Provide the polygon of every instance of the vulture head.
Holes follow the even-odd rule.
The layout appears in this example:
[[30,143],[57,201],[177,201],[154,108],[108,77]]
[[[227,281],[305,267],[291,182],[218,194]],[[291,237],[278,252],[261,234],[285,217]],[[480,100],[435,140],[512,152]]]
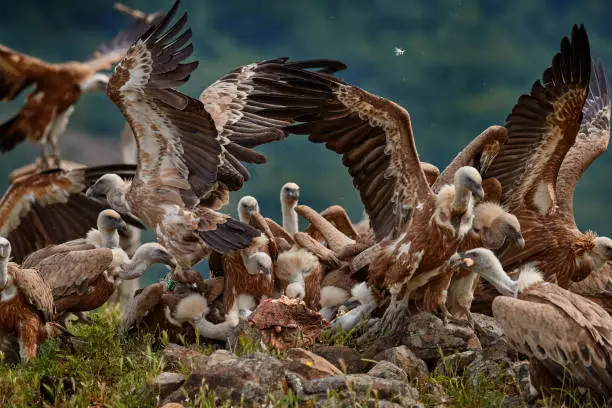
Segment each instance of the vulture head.
[[11,254],[11,245],[9,241],[5,238],[4,237],[0,237],[0,260],[4,261],[8,260]]
[[105,92],[110,78],[106,75],[101,73],[96,73],[83,81],[79,85],[82,93],[86,93]]
[[516,216],[505,211],[499,204],[492,202],[485,202],[477,205],[474,211],[474,218],[472,226],[472,231],[480,237],[483,246],[494,251],[496,254],[500,254],[510,245],[514,245],[519,248],[524,248],[525,242],[521,232],[520,224]]
[[271,281],[272,277],[271,275],[272,261],[271,257],[265,252],[256,252],[253,254],[248,256],[245,260],[245,267],[247,271],[250,275],[264,274],[269,281]]
[[304,299],[306,295],[305,290],[305,286],[304,282],[292,282],[286,287],[285,291],[285,295],[290,298],[299,299]]
[[597,237],[595,240],[595,245],[594,252],[598,257],[602,259],[602,267],[607,261],[612,260],[612,239],[605,237]]
[[284,184],[281,190],[281,202],[290,205],[294,205],[298,202],[299,198],[300,189],[297,184],[292,182],[287,182],[289,183]]
[[241,198],[238,204],[238,208],[237,209],[240,221],[245,223],[249,223],[251,214],[260,212],[257,200],[252,196],[247,195]]
[[478,200],[482,200],[484,197],[484,190],[482,186],[482,178],[479,172],[474,168],[470,166],[465,166],[458,169],[454,177],[454,184],[457,191],[470,191]]
[[99,213],[97,220],[97,225],[99,232],[112,233],[116,231],[123,233],[127,233],[127,225],[121,217],[119,213],[111,209],[106,209]]
[[7,265],[11,252],[11,244],[6,238],[0,237],[0,265],[2,265],[2,268],[0,268],[0,291],[2,291],[6,286],[8,282],[8,274]]
[[86,197],[101,197],[106,198],[112,208],[117,211],[124,213],[131,213],[130,208],[125,197],[125,192],[127,188],[127,183],[116,174],[109,173],[102,176],[91,186],[90,186],[86,192]]
[[130,261],[120,267],[118,274],[121,279],[127,280],[136,278],[140,276],[152,265],[157,263],[166,265],[173,270],[176,268],[177,264],[175,258],[161,245],[157,243],[146,243],[139,247]]
[[510,278],[504,270],[499,260],[491,250],[484,248],[477,248],[472,250],[456,253],[449,260],[451,266],[476,273],[489,282],[503,295],[513,297],[517,297],[517,283]]

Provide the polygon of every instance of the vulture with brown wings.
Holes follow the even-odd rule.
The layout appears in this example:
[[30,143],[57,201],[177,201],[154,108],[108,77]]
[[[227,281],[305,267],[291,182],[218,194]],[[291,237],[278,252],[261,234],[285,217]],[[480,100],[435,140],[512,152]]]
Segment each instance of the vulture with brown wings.
[[280,128],[288,122],[267,119],[259,113],[264,106],[251,100],[251,93],[264,92],[270,83],[283,83],[281,78],[268,70],[276,64],[333,71],[344,68],[343,64],[331,61],[288,62],[284,59],[260,62],[236,69],[207,88],[198,101],[174,89],[187,81],[198,62],[182,63],[193,51],[190,29],[184,30],[187,20],[186,12],[173,26],[169,26],[178,9],[178,0],[163,19],[134,43],[116,69],[107,86],[107,94],[125,116],[135,135],[138,147],[138,168],[133,182],[126,183],[111,174],[103,176],[88,191],[88,195],[105,195],[115,210],[131,211],[156,232],[158,240],[173,254],[183,269],[187,269],[209,255],[211,249],[224,253],[247,247],[260,231],[214,210],[227,202],[227,192],[238,190],[249,178],[249,173],[240,161],[251,163],[263,163],[266,157],[250,149],[260,144],[282,139],[286,133]]
[[[124,178],[132,177],[135,171],[135,165],[116,165],[92,167],[86,167],[75,164],[71,170],[63,170],[66,162],[62,162],[62,169],[39,171],[35,166],[29,166],[12,173],[11,185],[0,200],[0,236],[6,237],[12,244],[13,261],[20,263],[31,253],[52,244],[60,244],[71,240],[84,238],[91,228],[96,227],[99,214],[102,210],[110,208],[106,201],[85,196],[85,190],[101,176],[111,171]],[[144,229],[142,222],[129,214],[123,213],[122,217],[128,224]]]
[[58,139],[65,130],[75,105],[83,94],[89,92],[104,92],[108,82],[108,76],[99,72],[111,69],[112,65],[121,59],[129,46],[148,28],[149,24],[143,21],[135,21],[112,40],[98,47],[92,59],[85,62],[74,61],[52,64],[31,56],[17,52],[0,44],[0,101],[12,101],[24,90],[33,85],[35,90],[26,99],[18,114],[0,126],[0,152],[10,152],[16,145],[26,140],[32,143],[42,144],[42,166],[47,167],[49,156],[54,160],[54,168],[59,165],[57,146]]
[[508,138],[483,176],[497,178],[502,186],[502,204],[519,219],[526,244],[524,249],[510,248],[500,256],[504,267],[511,270],[525,263],[535,261],[546,279],[567,288],[571,282],[583,280],[593,271],[599,270],[612,256],[612,240],[606,237],[598,237],[592,232],[581,233],[575,224],[572,207],[573,193],[580,176],[592,161],[606,149],[609,134],[595,129],[603,118],[599,114],[603,101],[598,94],[588,100],[589,88],[596,93],[602,88],[601,81],[606,81],[602,70],[593,72],[587,34],[583,26],[573,26],[571,40],[566,37],[561,41],[561,51],[554,56],[551,67],[545,70],[542,81],[536,81],[529,95],[522,95],[507,119]]
[[556,388],[561,385],[568,372],[579,385],[609,396],[612,391],[612,317],[598,305],[553,283],[545,282],[541,273],[532,265],[524,265],[516,281],[511,279],[504,270],[500,262],[490,250],[480,248],[456,254],[451,260],[454,265],[478,274],[495,286],[502,295],[495,298],[492,307],[494,316],[501,326],[510,343],[515,349],[531,358],[532,378],[545,386],[549,385],[552,378],[557,381]]

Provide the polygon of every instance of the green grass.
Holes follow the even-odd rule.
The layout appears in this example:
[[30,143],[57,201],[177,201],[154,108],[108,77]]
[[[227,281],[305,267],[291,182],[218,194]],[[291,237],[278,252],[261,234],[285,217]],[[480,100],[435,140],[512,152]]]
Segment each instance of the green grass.
[[[70,326],[71,330],[87,342],[73,347],[63,346],[56,340],[49,341],[40,347],[38,357],[29,363],[11,366],[0,361],[0,407],[147,407],[156,407],[156,397],[147,386],[147,382],[164,370],[165,366],[162,356],[162,350],[167,341],[164,337],[157,341],[147,333],[128,337],[118,337],[119,315],[115,308],[92,314],[93,326],[80,325]],[[470,379],[448,368],[445,375],[432,374],[428,382],[415,384],[420,391],[421,401],[427,408],[438,403],[430,394],[431,387],[442,388],[448,397],[445,407],[500,407],[506,394],[519,394],[515,379],[484,376]],[[607,405],[590,398],[586,398],[568,384],[560,390],[556,399],[548,398],[538,401],[537,406],[545,408],[561,406],[558,401],[561,395],[567,408],[602,407]],[[204,383],[199,394],[184,403],[185,407],[212,408],[232,406],[229,402],[220,401]],[[365,331],[365,326],[359,326],[351,331],[324,332],[320,339],[327,344],[340,344],[354,348],[355,340]],[[263,348],[241,336],[234,353],[240,356],[262,351],[281,359],[286,355],[282,352]],[[312,402],[302,401],[289,389],[282,398],[270,398],[270,407],[286,407],[311,406]],[[337,406],[334,402],[347,397],[351,407],[368,406],[350,391],[346,393],[330,392],[327,396],[327,406]],[[70,380],[77,386],[75,391],[58,381],[48,387],[47,392],[51,397],[44,401],[41,395],[41,380],[45,377]],[[200,340],[193,347],[207,354],[213,353],[214,348]],[[178,371],[185,375],[190,375],[189,369],[185,368]],[[248,400],[238,406],[249,406]]]

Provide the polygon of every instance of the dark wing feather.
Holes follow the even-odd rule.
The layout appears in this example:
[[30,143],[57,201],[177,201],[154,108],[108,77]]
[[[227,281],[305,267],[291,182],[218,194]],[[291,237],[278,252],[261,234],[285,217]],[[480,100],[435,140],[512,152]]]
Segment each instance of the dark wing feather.
[[[264,109],[264,113],[279,119],[293,118],[302,123],[285,128],[290,133],[310,135],[309,140],[316,143],[325,143],[327,148],[343,156],[343,164],[348,168],[370,218],[372,227],[378,239],[396,235],[410,217],[412,208],[419,201],[433,200],[433,194],[421,167],[413,138],[410,117],[407,111],[392,102],[345,83],[328,75],[280,66],[279,70],[283,71],[287,77],[294,77],[285,81],[293,87],[293,99],[301,102],[294,107],[273,107]],[[290,96],[286,88],[282,88],[280,92],[257,96],[260,103],[277,104]]]
[[581,122],[583,106],[587,97],[591,66],[589,41],[584,27],[573,26],[571,43],[566,36],[561,43],[561,51],[554,56],[551,66],[544,72],[542,81],[538,80],[534,83],[530,95],[522,95],[507,119],[508,138],[483,178],[495,177],[501,182],[503,191],[502,202],[513,212],[520,208],[527,207],[546,215],[554,211],[556,202],[555,187],[558,172],[565,155],[574,143]]
[[[90,229],[95,228],[99,212],[110,207],[106,201],[86,197],[84,192],[96,179],[96,175],[103,174],[108,170],[112,172],[114,166],[102,166],[64,171],[58,169],[45,171],[18,178],[9,188],[0,201],[0,234],[11,241],[13,248],[12,255],[15,262],[21,262],[28,254],[52,244],[58,244],[84,237]],[[125,221],[130,224],[142,228],[143,224],[136,218],[126,214],[122,214]],[[133,165],[131,172],[123,164],[117,171],[120,175],[129,176],[133,174]]]
[[573,211],[573,201],[575,188],[583,174],[594,160],[607,150],[610,136],[610,92],[606,72],[601,60],[593,62],[589,86],[589,94],[583,110],[583,119],[575,142],[567,154],[561,165],[557,182],[557,194],[559,210],[559,215],[571,226],[576,226]]

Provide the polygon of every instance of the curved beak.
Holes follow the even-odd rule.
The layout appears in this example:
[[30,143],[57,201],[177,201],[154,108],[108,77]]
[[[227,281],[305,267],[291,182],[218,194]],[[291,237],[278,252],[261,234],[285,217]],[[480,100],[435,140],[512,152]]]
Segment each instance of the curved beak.
[[484,198],[485,193],[483,188],[482,185],[478,184],[475,185],[470,187],[470,190],[474,196],[478,201],[482,201]]
[[94,186],[95,188],[95,184],[94,184],[86,190],[85,196],[88,198],[94,197],[95,195],[95,191]]
[[265,275],[267,280],[270,281],[272,280],[271,271],[270,273],[270,268],[262,267],[261,272],[261,273]]
[[472,259],[468,258],[465,257],[465,253],[456,253],[449,259],[449,263],[451,267],[459,268],[464,269],[469,269],[473,266],[474,262]]
[[517,246],[521,249],[523,249],[525,246],[525,241],[522,235],[523,234],[519,234],[519,237],[515,240]]
[[118,232],[122,234],[126,234],[128,231],[128,227],[125,221],[121,219],[118,219],[116,222],[115,226]]
[[10,256],[10,248],[7,246],[0,246],[0,258],[6,259],[7,258]]

